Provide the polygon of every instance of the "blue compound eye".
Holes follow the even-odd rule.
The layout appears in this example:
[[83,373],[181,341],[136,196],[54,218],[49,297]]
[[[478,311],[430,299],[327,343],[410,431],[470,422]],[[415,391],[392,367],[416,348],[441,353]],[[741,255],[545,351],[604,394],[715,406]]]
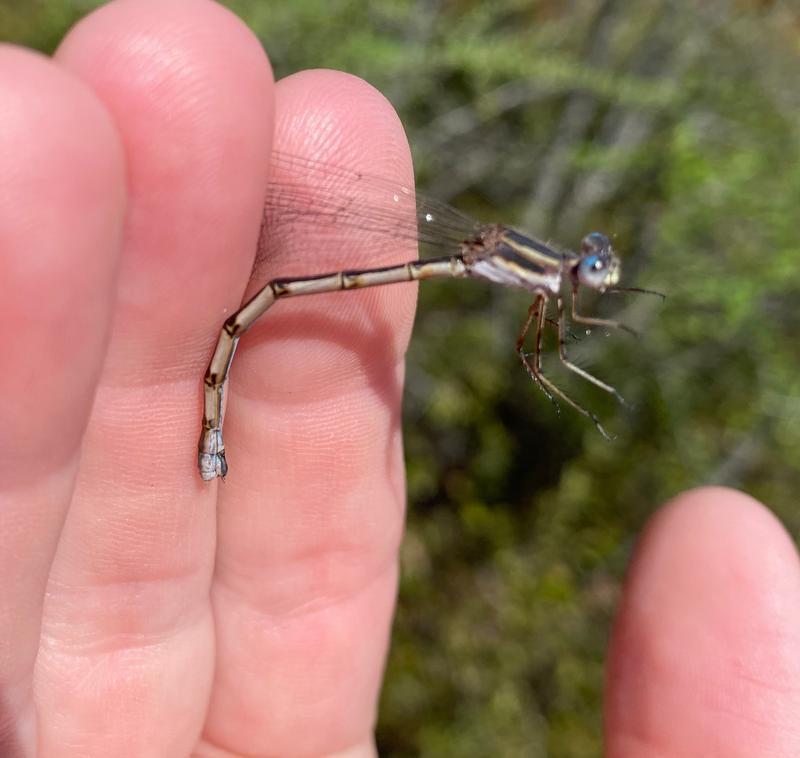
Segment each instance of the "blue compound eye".
[[598,255],[591,255],[583,260],[581,265],[588,270],[599,270],[603,268],[603,264]]
[[587,254],[597,252],[601,253],[610,250],[611,246],[611,243],[607,236],[598,232],[592,232],[584,237],[582,244],[582,253]]
[[600,255],[592,254],[582,259],[578,266],[578,278],[581,284],[593,289],[599,289],[604,286],[607,275],[607,266],[605,261]]

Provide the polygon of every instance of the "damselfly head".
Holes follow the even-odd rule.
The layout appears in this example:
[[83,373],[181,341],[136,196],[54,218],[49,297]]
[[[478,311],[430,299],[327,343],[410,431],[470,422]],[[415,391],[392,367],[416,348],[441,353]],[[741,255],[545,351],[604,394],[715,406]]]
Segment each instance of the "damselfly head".
[[592,232],[583,238],[580,259],[573,269],[572,274],[574,284],[588,287],[602,292],[608,287],[612,287],[619,281],[620,273],[620,262],[613,250],[611,243],[608,237],[598,232]]

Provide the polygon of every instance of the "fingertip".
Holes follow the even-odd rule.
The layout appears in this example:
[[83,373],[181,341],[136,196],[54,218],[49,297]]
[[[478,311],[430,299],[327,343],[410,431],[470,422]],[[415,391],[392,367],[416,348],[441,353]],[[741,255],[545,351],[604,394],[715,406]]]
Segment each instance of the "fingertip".
[[[387,224],[405,222],[404,211],[386,207],[386,188],[413,187],[413,167],[407,137],[397,113],[383,94],[359,77],[333,70],[318,69],[303,71],[280,80],[276,87],[276,124],[274,144],[277,153],[297,159],[294,167],[274,166],[272,179],[283,193],[297,201],[297,208],[278,208],[264,226],[264,244],[248,296],[270,278],[374,267],[414,260],[420,256],[415,239],[387,231]],[[323,294],[294,301],[286,314],[270,315],[270,328],[257,325],[242,347],[271,368],[268,380],[248,376],[240,389],[248,395],[281,400],[302,390],[306,398],[339,395],[364,384],[365,376],[381,375],[380,383],[394,383],[393,372],[406,351],[415,312],[417,286],[410,284],[366,289],[346,295]],[[306,210],[328,207],[341,202],[344,220],[332,228]],[[348,216],[350,203],[367,214],[364,219]],[[304,169],[307,160],[322,168]],[[323,349],[308,350],[311,340]],[[353,180],[363,174],[364,182]]]
[[[199,45],[207,48],[211,64],[226,66],[226,59],[215,55],[217,47],[227,52],[230,64],[241,75],[247,70],[238,68],[241,58],[255,59],[251,71],[262,73],[264,63],[271,80],[272,69],[263,47],[251,29],[233,12],[214,0],[111,0],[80,19],[70,30],[56,50],[55,57],[69,66],[81,68],[97,82],[113,76],[116,65],[121,64],[127,68],[131,55],[150,65],[144,66],[141,73],[148,80],[170,67],[175,74],[185,65],[188,73],[198,63],[188,59],[186,52]],[[104,60],[105,66],[97,66],[99,55]]]
[[770,750],[797,750],[796,734],[785,716],[800,709],[800,567],[795,547],[781,524],[767,508],[746,494],[720,487],[705,487],[683,493],[665,505],[651,521],[638,544],[627,581],[612,640],[607,674],[606,729],[609,757],[702,754],[712,745],[723,744],[720,754],[733,757],[764,754]]
[[683,564],[703,568],[707,572],[724,572],[746,562],[748,578],[764,584],[800,575],[797,552],[791,538],[775,515],[759,501],[743,492],[721,486],[703,486],[682,493],[666,503],[654,517],[645,530],[632,567],[631,580],[636,581],[641,561],[648,574],[675,569],[676,558],[680,557]]
[[[123,139],[128,157],[131,209],[120,288],[122,302],[146,303],[176,330],[166,340],[162,330],[158,339],[170,355],[190,355],[193,362],[205,350],[225,308],[238,303],[251,269],[259,227],[273,131],[273,78],[270,63],[258,39],[236,15],[217,3],[206,0],[114,0],[88,15],[69,32],[56,53],[56,60],[90,85],[111,113]],[[191,287],[195,296],[187,303],[174,296],[183,287]],[[162,362],[165,352],[153,351],[149,335],[142,348]],[[174,345],[190,345],[195,349],[176,351]],[[141,334],[141,322],[131,328]]]
[[288,153],[367,171],[372,175],[409,183],[414,181],[409,146],[402,123],[390,101],[378,90],[362,78],[345,72],[329,69],[309,69],[282,78],[277,85],[276,147]]

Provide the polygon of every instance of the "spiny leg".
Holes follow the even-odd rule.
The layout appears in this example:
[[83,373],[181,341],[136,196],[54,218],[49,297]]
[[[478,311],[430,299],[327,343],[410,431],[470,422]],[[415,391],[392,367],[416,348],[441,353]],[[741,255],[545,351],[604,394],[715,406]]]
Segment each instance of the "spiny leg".
[[608,441],[613,441],[614,437],[607,432],[602,425],[596,415],[572,399],[545,377],[540,374],[538,380],[549,388],[550,391],[559,397],[579,413],[590,419],[603,437]]
[[634,329],[618,321],[584,316],[577,313],[577,287],[573,286],[572,290],[571,311],[572,322],[595,326],[619,329],[635,336],[640,336]]
[[559,354],[562,363],[565,367],[606,392],[614,396],[623,406],[630,407],[630,405],[614,387],[600,380],[592,375],[569,360],[566,349],[566,321],[562,299],[558,298],[557,302],[558,320]]
[[[517,342],[517,350],[529,375],[555,404],[555,396],[560,398],[578,412],[591,420],[604,438],[610,441],[614,438],[607,433],[596,416],[571,398],[544,376],[541,369],[541,335],[543,327],[546,298],[543,294],[538,296],[529,310],[528,317],[524,325]],[[536,319],[536,334],[533,366],[527,359],[527,356],[522,349],[522,343],[535,315]]]
[[[581,337],[570,329],[567,332],[568,338],[574,342],[580,342]],[[548,317],[546,317],[544,322],[557,329],[558,327],[558,320]]]
[[[537,295],[534,301],[529,308],[526,320],[521,329],[516,342],[516,350],[528,375],[540,388],[555,407],[557,414],[560,414],[560,408],[557,402],[545,384],[540,380],[542,376],[541,369],[541,341],[542,327],[547,301],[545,295]],[[524,351],[524,340],[534,319],[536,320],[534,348],[534,365],[532,366],[529,361],[530,354]]]

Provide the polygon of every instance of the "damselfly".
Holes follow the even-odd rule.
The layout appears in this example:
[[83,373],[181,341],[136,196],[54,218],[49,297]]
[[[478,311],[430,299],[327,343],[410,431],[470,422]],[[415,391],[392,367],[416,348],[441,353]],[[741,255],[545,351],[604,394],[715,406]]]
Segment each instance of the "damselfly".
[[[626,404],[619,392],[572,362],[567,355],[567,315],[561,285],[567,285],[571,295],[570,316],[572,323],[629,330],[617,321],[585,316],[577,311],[577,295],[582,286],[599,292],[648,290],[618,287],[621,266],[608,237],[596,231],[584,237],[579,252],[560,249],[503,225],[479,223],[450,206],[383,179],[324,162],[277,153],[272,160],[273,177],[268,186],[262,235],[269,235],[271,224],[277,221],[357,228],[389,240],[412,240],[438,249],[446,254],[389,266],[340,271],[310,276],[286,277],[271,280],[224,323],[204,379],[204,415],[197,462],[203,481],[225,476],[228,470],[222,433],[224,396],[231,364],[240,337],[278,300],[294,296],[348,290],[437,278],[476,278],[533,292],[534,298],[516,342],[516,350],[528,375],[557,406],[557,397],[590,419],[605,439],[611,439],[595,414],[563,392],[541,371],[542,333],[548,324],[557,328],[560,360],[566,368]],[[532,326],[534,333],[532,352],[525,351],[524,340]],[[557,316],[555,320],[546,317],[546,306],[554,298]],[[324,187],[333,186],[331,196],[325,195]]]

